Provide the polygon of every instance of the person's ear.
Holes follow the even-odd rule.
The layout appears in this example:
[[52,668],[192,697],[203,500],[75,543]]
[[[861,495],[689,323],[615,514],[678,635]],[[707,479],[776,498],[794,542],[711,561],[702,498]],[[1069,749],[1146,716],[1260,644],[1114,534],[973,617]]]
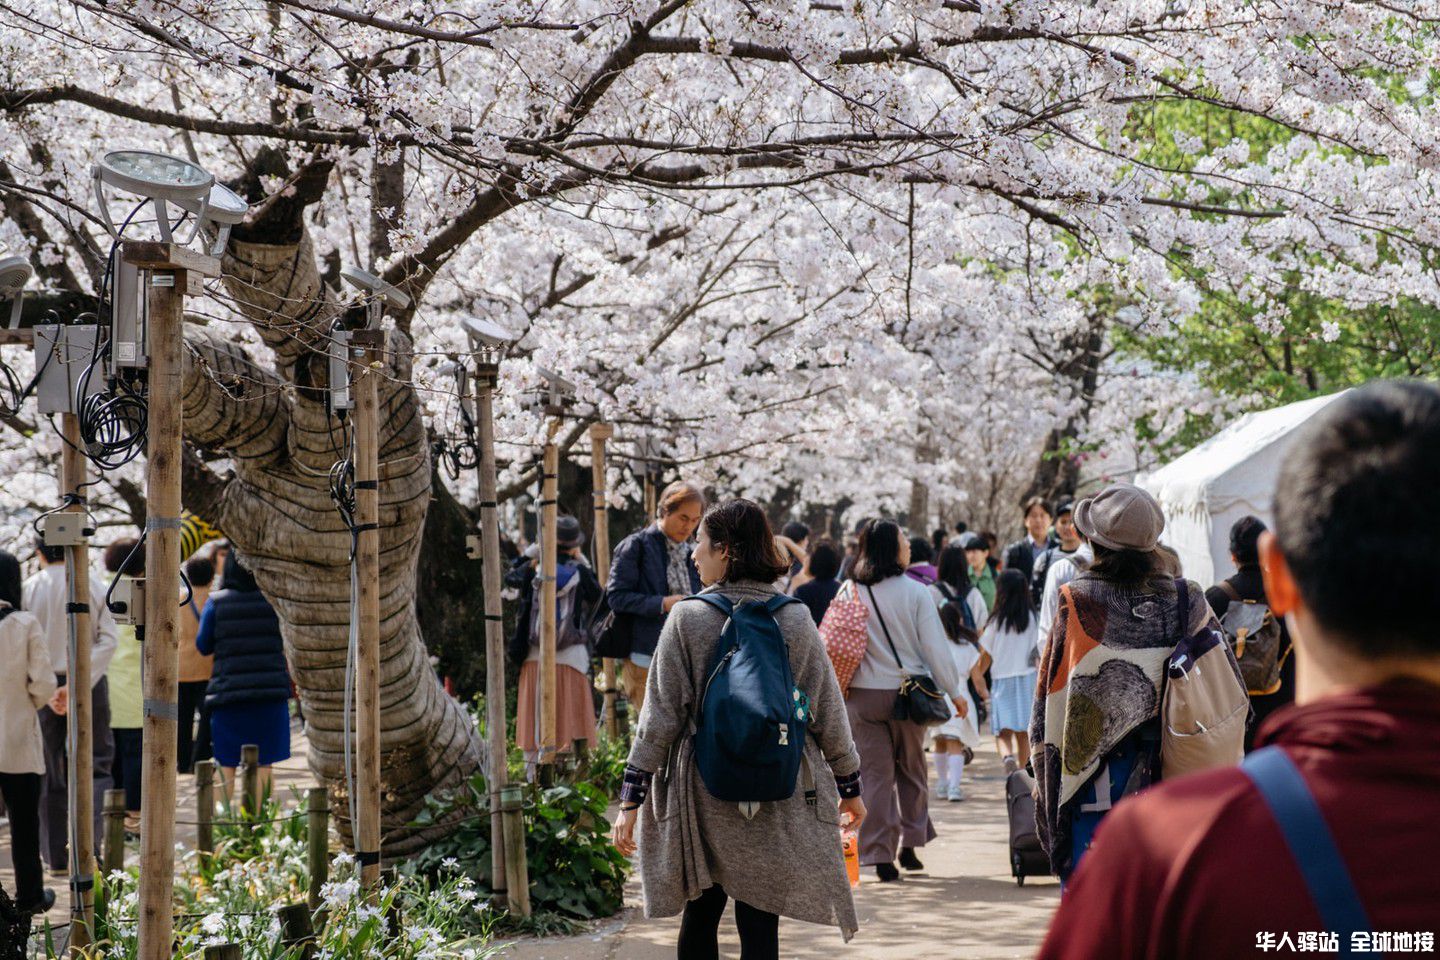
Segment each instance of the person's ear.
[[1296,612],[1302,604],[1299,589],[1273,532],[1267,531],[1260,536],[1258,547],[1267,601],[1273,612],[1280,617]]

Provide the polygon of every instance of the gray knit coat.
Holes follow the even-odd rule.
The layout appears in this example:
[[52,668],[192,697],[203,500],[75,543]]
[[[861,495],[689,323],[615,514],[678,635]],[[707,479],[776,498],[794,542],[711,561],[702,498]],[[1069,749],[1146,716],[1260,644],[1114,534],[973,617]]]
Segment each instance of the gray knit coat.
[[[860,767],[842,696],[814,622],[804,604],[789,604],[778,610],[777,621],[786,640],[795,683],[808,695],[813,712],[799,783],[789,800],[763,803],[752,819],[746,819],[735,803],[717,800],[706,791],[693,760],[693,718],[726,617],[706,603],[693,601],[678,603],[667,617],[649,673],[645,701],[628,763],[655,774],[651,791],[639,814],[637,834],[646,917],[674,916],[706,889],[717,884],[730,896],[753,907],[798,920],[837,926],[847,942],[857,929],[857,919],[843,861],[835,777],[853,774]],[[746,601],[764,601],[777,594],[774,586],[754,582],[720,583],[704,592],[723,592],[736,606]],[[812,805],[804,797],[811,784],[818,795]]]

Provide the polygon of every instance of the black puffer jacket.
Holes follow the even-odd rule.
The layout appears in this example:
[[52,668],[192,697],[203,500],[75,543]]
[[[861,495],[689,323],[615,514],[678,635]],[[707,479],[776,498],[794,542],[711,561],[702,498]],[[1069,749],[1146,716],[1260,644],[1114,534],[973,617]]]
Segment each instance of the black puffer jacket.
[[196,644],[202,651],[213,649],[214,665],[206,696],[207,705],[213,708],[285,700],[290,697],[291,688],[278,617],[260,590],[223,589],[210,596]]

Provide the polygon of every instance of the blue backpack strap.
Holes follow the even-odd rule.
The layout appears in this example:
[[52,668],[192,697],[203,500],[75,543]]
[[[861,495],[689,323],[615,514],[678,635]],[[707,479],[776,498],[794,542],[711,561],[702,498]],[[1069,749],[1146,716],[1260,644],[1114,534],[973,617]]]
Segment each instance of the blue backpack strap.
[[765,603],[765,607],[772,616],[785,606],[792,603],[802,603],[799,599],[793,596],[785,594],[777,594]]
[[1352,933],[1370,933],[1370,923],[1349,871],[1310,789],[1295,764],[1280,747],[1272,745],[1251,753],[1241,765],[1264,799],[1283,835],[1326,929],[1340,935],[1340,954],[1355,956],[1372,956],[1368,951],[1355,952],[1350,949]]
[[687,600],[697,600],[702,601],[717,609],[728,617],[733,614],[734,606],[728,597],[719,593],[709,593],[705,594],[694,594],[685,598]]

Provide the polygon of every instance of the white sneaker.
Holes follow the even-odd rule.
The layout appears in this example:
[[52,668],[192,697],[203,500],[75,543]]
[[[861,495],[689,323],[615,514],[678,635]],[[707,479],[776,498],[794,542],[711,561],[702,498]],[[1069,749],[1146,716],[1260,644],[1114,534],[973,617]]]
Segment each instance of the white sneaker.
[[940,800],[944,800],[948,799],[949,791],[948,786],[943,782],[937,782],[935,789],[936,798]]
[[965,800],[964,792],[962,787],[958,785],[948,789],[946,796],[947,800],[951,802],[957,802]]

